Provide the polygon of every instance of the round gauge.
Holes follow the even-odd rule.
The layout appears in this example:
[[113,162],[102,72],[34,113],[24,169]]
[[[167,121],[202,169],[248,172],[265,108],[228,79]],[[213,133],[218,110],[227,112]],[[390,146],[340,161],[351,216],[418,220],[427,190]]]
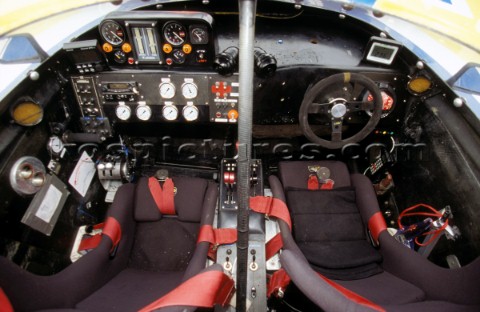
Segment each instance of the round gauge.
[[198,94],[198,90],[197,85],[191,82],[187,82],[182,85],[182,95],[187,99],[191,99],[195,98]]
[[186,31],[184,26],[176,22],[170,22],[165,25],[165,26],[163,30],[164,37],[168,43],[172,44],[174,46],[178,46],[184,43],[186,39]]
[[121,120],[128,120],[131,116],[131,110],[129,106],[125,105],[118,105],[115,110],[116,116]]
[[176,106],[171,105],[167,105],[163,107],[162,112],[163,117],[167,120],[172,121],[177,119],[178,115],[178,110]]
[[64,145],[60,138],[57,136],[53,136],[49,138],[48,148],[52,154],[56,154],[57,155],[61,154],[62,150],[64,149]]
[[[393,97],[389,91],[385,90],[381,90],[382,98],[383,102],[382,113],[381,118],[388,116],[393,109],[395,104],[395,101]],[[374,100],[372,94],[371,96],[371,92],[366,95],[366,100],[370,102]],[[368,115],[372,115],[372,111],[366,111]]]
[[192,44],[207,44],[208,42],[208,35],[207,30],[205,27],[201,26],[196,26],[198,27],[191,28],[190,36],[190,40]]
[[159,85],[159,91],[162,98],[166,99],[170,99],[174,97],[176,92],[176,88],[175,87],[172,83],[168,82],[164,82]]
[[124,41],[124,31],[120,25],[116,22],[111,20],[108,20],[103,22],[100,26],[100,32],[103,39],[109,43],[115,46],[117,46],[123,43]]
[[181,50],[174,50],[172,56],[174,62],[178,64],[183,64],[185,61],[185,53]]
[[152,115],[152,111],[150,107],[146,105],[141,105],[136,108],[136,115],[138,118],[139,119],[145,121],[150,119]]
[[125,63],[127,58],[125,53],[121,50],[118,50],[114,52],[114,59],[117,63],[121,64]]
[[199,111],[197,107],[193,105],[188,105],[183,108],[182,113],[183,117],[188,121],[192,121],[197,120],[199,115]]
[[18,124],[24,126],[32,126],[36,125],[42,121],[44,113],[43,109],[40,105],[36,103],[31,100],[21,100],[12,107],[10,111],[12,119]]

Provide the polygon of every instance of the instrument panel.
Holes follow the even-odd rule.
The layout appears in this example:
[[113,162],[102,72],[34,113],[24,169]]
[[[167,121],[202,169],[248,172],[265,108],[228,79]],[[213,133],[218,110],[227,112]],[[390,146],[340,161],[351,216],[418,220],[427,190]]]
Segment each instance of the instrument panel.
[[101,40],[101,47],[107,58],[108,62],[111,67],[129,68],[155,66],[161,66],[169,68],[196,67],[211,66],[215,51],[212,29],[213,18],[206,13],[192,12],[185,14],[180,14],[176,12],[165,12],[135,11],[133,12],[114,12],[108,15],[100,24],[98,28]]
[[[71,78],[82,115],[82,120],[87,121],[90,128],[93,124],[92,119],[98,124],[100,119],[104,125],[106,120],[116,123],[143,122],[199,122],[236,123],[238,118],[238,76],[225,77],[213,72],[202,72],[169,73],[145,70],[141,72],[125,70],[99,73],[95,75],[81,76],[72,76]],[[89,128],[91,133],[99,131]]]

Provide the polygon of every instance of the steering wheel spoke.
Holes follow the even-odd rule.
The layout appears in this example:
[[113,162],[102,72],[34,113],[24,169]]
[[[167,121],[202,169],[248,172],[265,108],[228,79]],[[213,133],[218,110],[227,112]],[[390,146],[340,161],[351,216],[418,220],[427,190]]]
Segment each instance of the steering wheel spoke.
[[365,111],[370,111],[374,109],[375,105],[376,104],[372,101],[349,101],[345,103],[347,107],[350,112]]
[[328,105],[329,107],[330,103],[312,103],[308,110],[308,114],[325,114],[328,110]]
[[341,118],[333,118],[332,121],[331,126],[332,130],[331,137],[332,142],[340,142],[342,139],[342,133],[343,119]]
[[[352,73],[339,73],[326,78],[318,82],[308,89],[302,102],[299,113],[299,121],[301,129],[304,134],[310,141],[326,148],[333,149],[341,148],[347,144],[359,142],[371,133],[380,120],[382,111],[382,98],[381,93],[377,85],[370,79],[362,74]],[[346,122],[345,116],[349,113],[364,111],[371,112],[371,116],[365,126],[356,133],[343,133],[343,123]],[[332,121],[330,138],[324,138],[320,137],[313,131],[308,118],[312,114],[324,115],[323,118],[310,119],[314,122],[327,118]],[[370,101],[362,100],[365,92],[372,95],[374,100]]]

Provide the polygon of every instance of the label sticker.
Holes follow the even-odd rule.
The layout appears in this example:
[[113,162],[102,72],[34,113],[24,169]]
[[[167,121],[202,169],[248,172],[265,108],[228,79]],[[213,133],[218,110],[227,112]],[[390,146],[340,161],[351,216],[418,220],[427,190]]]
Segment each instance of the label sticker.
[[75,167],[74,171],[72,173],[69,179],[69,184],[83,197],[85,196],[88,190],[94,175],[95,175],[96,169],[95,164],[87,153],[88,152],[84,151]]
[[61,191],[57,189],[54,185],[50,185],[50,186],[41,203],[39,208],[35,214],[39,218],[48,223],[50,222],[58,206],[61,199],[62,195]]

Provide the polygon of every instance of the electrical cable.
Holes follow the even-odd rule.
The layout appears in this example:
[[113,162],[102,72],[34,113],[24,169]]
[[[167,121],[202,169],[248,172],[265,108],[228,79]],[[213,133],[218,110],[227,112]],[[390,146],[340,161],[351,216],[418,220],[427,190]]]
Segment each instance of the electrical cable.
[[[406,209],[399,214],[398,221],[398,225],[400,229],[405,228],[405,227],[402,223],[402,218],[407,217],[415,217],[422,216],[438,218],[439,219],[443,217],[444,215],[433,207],[426,204],[421,203],[410,207]],[[442,225],[442,226],[434,230],[426,232],[421,234],[422,236],[433,235],[428,241],[424,242],[419,242],[418,237],[415,238],[415,243],[419,246],[425,246],[431,243],[445,230],[448,225],[448,219],[446,219]],[[425,208],[431,212],[421,212],[423,211],[416,212],[412,212],[420,208]]]

